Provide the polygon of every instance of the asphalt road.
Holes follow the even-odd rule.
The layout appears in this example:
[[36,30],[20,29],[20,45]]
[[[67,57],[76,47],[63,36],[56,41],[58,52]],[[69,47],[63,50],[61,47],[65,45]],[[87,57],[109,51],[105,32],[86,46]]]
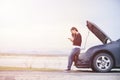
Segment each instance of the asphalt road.
[[20,70],[22,71],[0,71],[0,80],[120,80],[120,71],[114,71],[107,73],[98,73],[87,70],[75,70],[68,72],[63,71],[65,70],[61,71],[63,70],[59,71],[35,71],[27,70],[29,71],[24,71]]

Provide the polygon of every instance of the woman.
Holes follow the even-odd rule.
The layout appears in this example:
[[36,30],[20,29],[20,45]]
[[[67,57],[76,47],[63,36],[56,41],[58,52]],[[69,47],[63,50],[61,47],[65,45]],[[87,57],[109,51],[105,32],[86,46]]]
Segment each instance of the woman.
[[81,43],[82,43],[82,39],[81,35],[78,31],[77,28],[73,27],[71,28],[72,38],[68,38],[73,44],[73,48],[69,56],[68,61],[68,65],[66,71],[70,71],[71,69],[72,63],[74,62],[76,54],[77,55],[79,55],[80,51]]

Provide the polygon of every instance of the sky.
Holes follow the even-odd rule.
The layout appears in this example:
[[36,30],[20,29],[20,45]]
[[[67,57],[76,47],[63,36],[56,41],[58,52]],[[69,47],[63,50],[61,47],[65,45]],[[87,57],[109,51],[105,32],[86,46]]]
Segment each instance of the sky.
[[[71,49],[72,45],[72,43],[66,38],[71,37],[70,28],[73,26],[77,27],[82,36],[82,46],[84,49],[86,37],[88,32],[88,30],[86,26],[86,20],[88,20],[98,25],[112,40],[116,40],[120,38],[120,33],[119,29],[120,25],[120,1],[118,0],[0,0],[0,51],[5,50],[3,51],[12,50],[40,50],[44,50],[42,51],[49,50],[66,50]],[[86,47],[88,48],[93,45],[102,44],[92,33],[90,33],[88,38]]]

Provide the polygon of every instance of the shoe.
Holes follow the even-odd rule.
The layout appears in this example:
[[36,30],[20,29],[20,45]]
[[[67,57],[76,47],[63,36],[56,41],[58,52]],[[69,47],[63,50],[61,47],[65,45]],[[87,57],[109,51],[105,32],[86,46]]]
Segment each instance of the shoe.
[[64,71],[68,71],[67,72],[71,70],[72,69],[67,69]]

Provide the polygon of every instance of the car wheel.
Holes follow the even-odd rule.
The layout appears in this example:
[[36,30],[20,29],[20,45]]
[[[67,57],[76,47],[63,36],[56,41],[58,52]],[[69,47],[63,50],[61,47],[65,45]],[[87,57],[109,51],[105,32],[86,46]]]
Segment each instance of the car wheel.
[[93,61],[92,65],[93,63],[92,68],[93,71],[102,72],[107,72],[111,70],[113,66],[113,58],[108,54],[104,53],[100,53],[94,57]]

